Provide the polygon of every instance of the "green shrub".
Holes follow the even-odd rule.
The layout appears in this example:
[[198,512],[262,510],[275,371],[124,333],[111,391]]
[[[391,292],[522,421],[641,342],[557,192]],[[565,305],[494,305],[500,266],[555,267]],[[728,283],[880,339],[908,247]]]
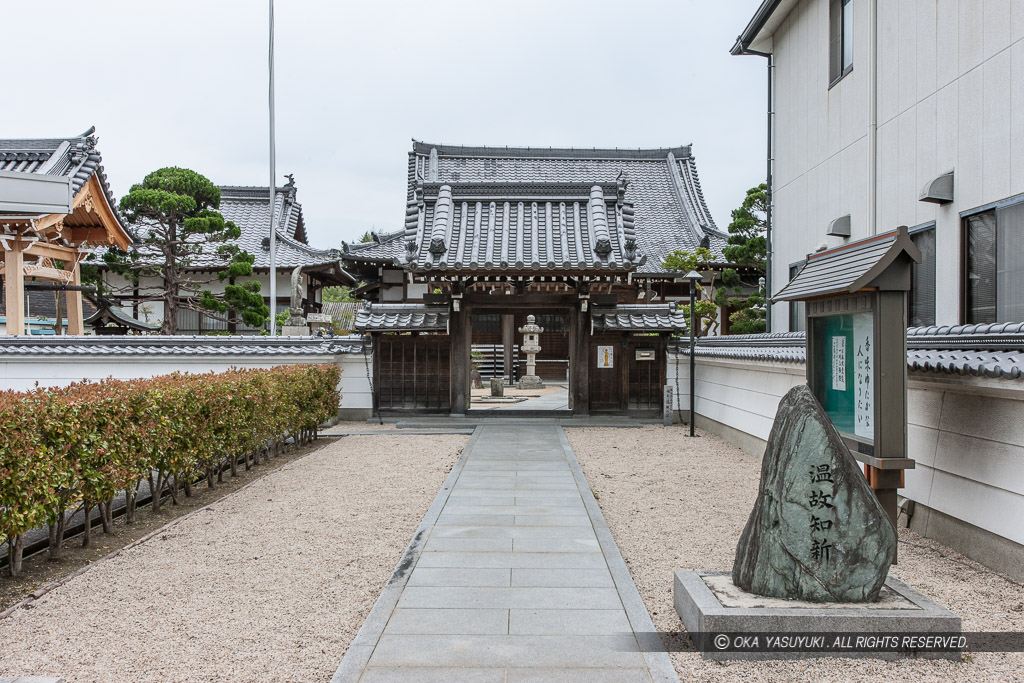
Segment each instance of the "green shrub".
[[317,426],[337,413],[340,371],[335,365],[294,365],[268,369],[233,369],[223,373],[192,374],[176,373],[144,380],[85,382],[58,389],[0,393],[0,521],[0,539],[8,539],[9,569],[14,576],[20,570],[22,534],[47,523],[50,528],[51,556],[58,554],[66,521],[77,508],[100,506],[105,531],[109,531],[112,502],[120,490],[126,491],[128,522],[134,519],[135,497],[141,481],[148,480],[155,510],[167,491],[175,502],[182,487],[189,496],[192,484],[204,474],[209,487],[228,467],[233,474],[240,456],[247,466],[281,447],[288,438],[301,445],[315,437]]

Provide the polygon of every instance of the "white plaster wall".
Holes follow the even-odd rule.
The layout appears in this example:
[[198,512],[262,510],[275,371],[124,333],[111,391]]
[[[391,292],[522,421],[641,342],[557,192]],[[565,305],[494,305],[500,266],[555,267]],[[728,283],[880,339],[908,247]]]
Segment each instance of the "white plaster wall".
[[[914,226],[936,222],[938,286],[935,318],[939,324],[959,324],[961,212],[1024,193],[1024,3],[1013,0],[877,0],[878,41],[876,232],[886,232],[900,225]],[[830,89],[828,85],[828,0],[802,0],[775,32],[775,132],[774,243],[776,255],[772,291],[778,291],[789,279],[789,265],[802,260],[822,243],[837,247],[844,240],[824,235],[831,220],[850,213],[853,240],[869,236],[869,45],[868,0],[854,0],[854,62],[853,71]],[[943,206],[917,201],[926,182],[949,170],[955,170],[955,202]],[[784,304],[775,304],[773,331],[788,330],[788,312]]]
[[909,498],[929,507],[1024,545],[1024,425],[1020,422],[1024,411],[1024,391],[1019,388],[1012,393],[984,386],[985,382],[964,384],[912,381],[908,399],[908,446],[917,463],[916,469],[906,471],[906,487],[902,492]]
[[[1024,387],[1017,382],[971,378],[938,379],[922,374],[911,378],[908,389],[908,450],[917,467],[906,471],[906,486],[900,493],[912,500],[1020,544],[1024,544],[1024,406]],[[805,383],[804,365],[717,359],[697,359],[695,413],[762,440],[768,439],[780,398],[794,385]],[[679,375],[676,409],[689,410],[689,357],[669,355],[668,381]]]
[[[804,365],[775,363],[771,364],[737,360],[699,359],[696,364],[695,390],[696,396],[695,413],[766,441],[781,397],[792,387],[805,381]],[[672,383],[678,372],[678,392],[674,388],[674,410],[688,411],[690,407],[689,382],[689,357],[670,355],[667,376]]]
[[340,354],[319,356],[297,356],[167,357],[114,356],[104,357],[82,356],[0,356],[0,390],[25,390],[34,388],[37,384],[43,387],[63,387],[75,382],[87,380],[147,378],[179,371],[192,373],[223,372],[233,367],[244,368],[271,368],[279,365],[337,363],[342,371],[339,389],[342,396],[340,410],[372,409],[372,398],[366,371],[367,363],[372,369],[372,356],[360,354]]

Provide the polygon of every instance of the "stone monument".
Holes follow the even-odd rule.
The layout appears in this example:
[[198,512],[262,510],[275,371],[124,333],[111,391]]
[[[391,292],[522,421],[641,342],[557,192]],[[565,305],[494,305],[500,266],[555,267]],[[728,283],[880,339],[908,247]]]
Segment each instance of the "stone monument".
[[[714,659],[773,659],[810,656],[898,658],[904,656],[959,658],[959,644],[923,651],[843,641],[837,634],[866,632],[893,638],[906,633],[949,634],[961,631],[961,618],[901,581],[887,574],[896,552],[896,532],[861,469],[807,385],[791,388],[780,403],[764,455],[758,496],[738,545],[732,572],[687,570],[675,572],[673,593],[676,611],[703,657]],[[764,634],[821,634],[820,642],[812,639],[789,646],[771,646]]]
[[289,311],[290,316],[282,326],[282,336],[303,336],[310,335],[310,329],[305,318],[302,303],[304,292],[302,285],[302,271],[300,266],[293,270],[291,276],[291,295]]
[[491,397],[504,397],[504,382],[503,378],[491,378],[490,383]]
[[829,418],[806,385],[798,385],[782,398],[763,459],[759,494],[738,545],[732,575],[735,586],[757,595],[817,602],[875,602],[896,553],[896,531],[867,482],[859,464],[850,453]]
[[526,325],[517,329],[523,336],[522,351],[527,354],[526,366],[526,375],[522,376],[516,386],[520,389],[539,389],[545,387],[540,377],[536,375],[536,356],[541,350],[539,343],[539,335],[545,330],[536,324],[536,319],[534,315],[528,315]]
[[[905,655],[959,659],[959,643],[928,650],[892,647],[901,633],[952,634],[961,631],[961,618],[887,573],[896,553],[897,534],[860,467],[808,386],[802,384],[790,390],[781,400],[764,455],[758,497],[739,541],[732,571],[675,571],[673,592],[676,611],[703,657],[714,659],[772,659],[810,656],[899,658]],[[811,639],[788,646],[771,646],[764,634],[821,634],[820,642]],[[848,642],[837,635],[864,632],[893,638],[888,645]]]

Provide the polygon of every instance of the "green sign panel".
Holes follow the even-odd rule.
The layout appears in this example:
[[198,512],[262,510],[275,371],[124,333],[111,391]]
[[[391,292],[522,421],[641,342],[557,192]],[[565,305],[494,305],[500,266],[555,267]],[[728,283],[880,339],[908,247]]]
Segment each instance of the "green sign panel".
[[816,374],[815,392],[839,432],[870,442],[874,441],[874,360],[873,313],[866,312],[812,318],[813,331],[818,342],[814,347],[815,357],[809,360],[822,370]]

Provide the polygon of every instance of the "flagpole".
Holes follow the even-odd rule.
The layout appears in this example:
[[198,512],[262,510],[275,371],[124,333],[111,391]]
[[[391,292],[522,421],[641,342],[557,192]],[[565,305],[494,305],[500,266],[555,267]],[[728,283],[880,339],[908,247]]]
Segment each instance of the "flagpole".
[[273,0],[269,0],[269,148],[270,170],[269,196],[270,210],[270,227],[269,246],[270,268],[270,336],[276,336],[276,304],[277,300],[276,263],[276,180],[275,108],[274,85],[274,5]]

